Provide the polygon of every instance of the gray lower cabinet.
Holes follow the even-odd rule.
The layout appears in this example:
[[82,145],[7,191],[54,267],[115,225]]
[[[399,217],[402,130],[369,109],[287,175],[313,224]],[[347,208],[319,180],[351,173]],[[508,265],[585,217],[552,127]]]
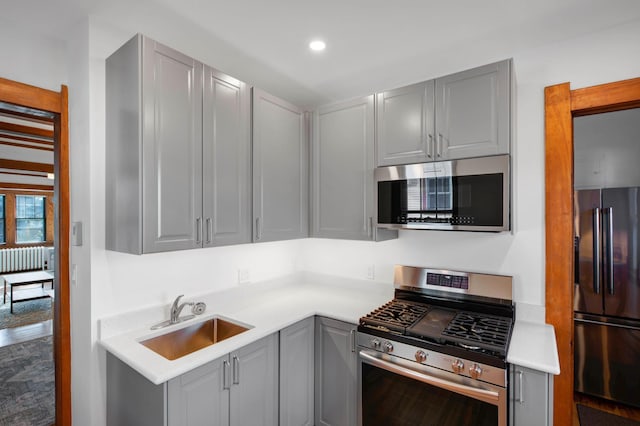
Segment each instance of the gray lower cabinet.
[[355,426],[357,421],[357,356],[355,344],[356,325],[323,317],[316,317],[316,341],[315,350],[316,354],[315,371],[315,426]]
[[509,153],[510,148],[511,108],[511,60],[505,60],[450,75],[400,88],[378,93],[376,106],[377,146],[377,166],[384,166],[484,156]]
[[244,83],[216,71],[191,58],[141,35],[137,35],[106,59],[106,249],[137,254],[177,250],[250,241],[250,103],[249,90]]
[[154,385],[134,370],[107,352],[107,425],[112,426],[134,425],[139,426],[244,426],[248,425],[263,426],[276,426],[278,422],[278,334],[273,334],[160,385]]
[[280,426],[314,426],[314,365],[315,361],[314,344],[314,325],[315,321],[314,317],[310,317],[280,331]]
[[308,132],[307,117],[302,109],[254,87],[253,92],[253,242],[259,242],[303,238],[308,237]]
[[552,426],[553,422],[553,375],[528,368],[515,365],[511,365],[511,382],[510,397],[511,418],[510,423],[511,426]]
[[373,170],[375,166],[374,157],[374,96],[366,97],[321,107],[314,112],[313,121],[312,165],[312,236],[317,237],[362,240],[375,240],[393,238],[398,235],[394,231],[378,230],[375,226],[376,220],[374,203]]

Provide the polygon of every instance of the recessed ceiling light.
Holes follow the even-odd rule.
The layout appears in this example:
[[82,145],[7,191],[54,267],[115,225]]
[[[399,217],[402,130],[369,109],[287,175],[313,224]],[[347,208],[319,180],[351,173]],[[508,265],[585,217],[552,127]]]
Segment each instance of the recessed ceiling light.
[[321,51],[325,49],[326,48],[326,44],[324,41],[320,40],[314,40],[309,43],[309,48],[314,51]]

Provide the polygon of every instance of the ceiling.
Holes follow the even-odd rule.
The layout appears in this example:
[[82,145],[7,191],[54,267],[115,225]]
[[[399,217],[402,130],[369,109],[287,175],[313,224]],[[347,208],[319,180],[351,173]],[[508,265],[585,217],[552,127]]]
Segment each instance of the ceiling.
[[[53,37],[63,37],[64,29],[87,15],[119,22],[129,18],[132,27],[142,20],[136,14],[148,20],[159,14],[175,17],[176,25],[196,27],[211,40],[212,46],[224,45],[225,57],[218,61],[228,67],[221,69],[269,90],[272,86],[288,93],[286,97],[305,106],[354,96],[409,83],[482,64],[478,62],[495,55],[491,60],[500,60],[522,50],[559,40],[563,40],[640,19],[640,1],[636,0],[459,0],[455,1],[415,0],[326,0],[315,2],[304,0],[138,0],[134,2],[119,0],[100,1],[94,0],[23,0],[3,6],[3,18]],[[327,50],[321,53],[311,53],[307,47],[309,40],[318,37],[327,41]],[[56,22],[51,22],[50,16],[56,16]]]

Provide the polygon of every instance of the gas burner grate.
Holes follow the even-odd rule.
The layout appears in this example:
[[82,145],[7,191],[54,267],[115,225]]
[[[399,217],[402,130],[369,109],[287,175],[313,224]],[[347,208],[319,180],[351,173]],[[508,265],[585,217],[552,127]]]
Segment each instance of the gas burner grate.
[[394,299],[373,311],[360,319],[360,324],[363,325],[384,329],[401,333],[405,333],[406,329],[415,323],[425,315],[429,311],[429,306]]
[[482,348],[505,350],[507,345],[510,334],[512,322],[512,318],[490,316],[476,313],[459,312],[444,330],[442,334],[455,339],[462,347],[473,346],[475,345]]

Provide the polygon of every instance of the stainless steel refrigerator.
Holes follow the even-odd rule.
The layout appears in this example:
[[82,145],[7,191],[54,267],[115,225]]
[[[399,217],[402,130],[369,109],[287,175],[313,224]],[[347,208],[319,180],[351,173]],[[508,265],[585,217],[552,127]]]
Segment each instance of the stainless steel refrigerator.
[[574,389],[579,392],[635,406],[640,407],[640,201],[640,187],[574,191],[575,254],[574,333]]

